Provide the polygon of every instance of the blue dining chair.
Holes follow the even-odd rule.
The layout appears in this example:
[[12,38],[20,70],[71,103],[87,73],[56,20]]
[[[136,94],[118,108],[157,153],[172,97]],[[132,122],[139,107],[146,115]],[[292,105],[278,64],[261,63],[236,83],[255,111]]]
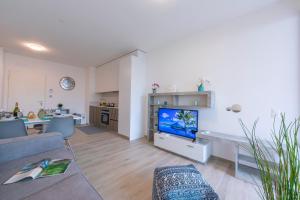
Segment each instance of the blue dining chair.
[[73,152],[68,139],[74,134],[75,130],[74,120],[72,116],[68,117],[55,117],[51,119],[46,129],[45,133],[54,132],[58,132],[62,134],[66,144],[72,152],[74,155],[74,152]]
[[16,137],[27,136],[27,131],[24,123],[23,120],[19,119],[15,120],[3,121],[0,121],[0,139],[4,139]]

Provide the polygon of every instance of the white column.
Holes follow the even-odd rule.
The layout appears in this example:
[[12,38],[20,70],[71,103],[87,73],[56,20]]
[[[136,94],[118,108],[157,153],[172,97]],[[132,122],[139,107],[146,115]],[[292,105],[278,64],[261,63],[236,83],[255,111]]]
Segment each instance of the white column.
[[125,56],[120,59],[119,68],[119,101],[118,122],[118,133],[127,137],[130,139],[131,135],[131,102],[131,71],[131,64],[132,60],[131,55],[126,55],[128,56]]
[[146,60],[145,53],[141,52],[142,51],[137,51],[135,55],[132,56],[131,69],[131,85],[130,114],[131,112],[130,119],[131,126],[131,131],[130,140],[133,140],[144,137],[145,133],[145,126],[146,118],[145,120],[146,115],[145,108],[146,100],[145,102],[146,96]]
[[145,82],[145,69],[146,71],[145,55],[143,52],[137,51],[121,58],[120,60],[119,73],[119,114],[118,133],[123,135],[127,137],[131,140],[133,140],[144,137],[145,115],[145,97],[146,93]]

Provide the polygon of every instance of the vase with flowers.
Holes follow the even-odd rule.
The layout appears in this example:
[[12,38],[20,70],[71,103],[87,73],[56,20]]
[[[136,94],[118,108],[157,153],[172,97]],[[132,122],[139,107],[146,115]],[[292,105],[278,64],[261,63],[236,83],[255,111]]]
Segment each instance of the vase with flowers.
[[205,90],[205,84],[209,84],[210,82],[211,81],[202,78],[199,80],[198,87],[198,92],[204,92]]
[[152,90],[153,94],[157,93],[157,91],[160,86],[158,83],[154,82],[152,85]]

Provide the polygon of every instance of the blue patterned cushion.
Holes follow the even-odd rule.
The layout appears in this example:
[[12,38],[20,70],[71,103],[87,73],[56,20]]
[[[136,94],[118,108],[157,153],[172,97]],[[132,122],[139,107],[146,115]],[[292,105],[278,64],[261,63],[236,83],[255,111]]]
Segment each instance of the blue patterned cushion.
[[218,195],[214,192],[213,188],[203,179],[199,171],[192,165],[187,165],[185,166],[176,166],[168,167],[156,168],[154,172],[153,186],[153,190],[152,199],[155,200],[217,200],[219,199]]

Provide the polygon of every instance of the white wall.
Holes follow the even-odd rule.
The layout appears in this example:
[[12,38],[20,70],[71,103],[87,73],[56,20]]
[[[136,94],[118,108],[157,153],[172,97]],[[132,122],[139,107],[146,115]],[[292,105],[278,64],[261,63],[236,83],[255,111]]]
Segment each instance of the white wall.
[[[24,98],[20,97],[20,105],[22,110],[22,105],[36,104],[37,108],[39,107],[38,100],[46,100],[46,107],[51,108],[56,108],[58,103],[63,103],[65,108],[69,108],[72,112],[85,113],[86,83],[86,70],[83,68],[76,67],[33,58],[17,55],[9,53],[5,53],[5,77],[4,106],[6,110],[12,110],[15,102],[10,102],[9,98],[9,94],[13,92],[19,94],[15,91],[9,91],[9,88],[14,88],[8,85],[9,81],[9,74],[20,73],[24,73],[24,77],[22,79],[29,81],[32,80],[45,80],[40,82],[44,89],[43,94],[43,99],[36,99],[36,102],[26,102],[27,97],[23,94]],[[60,88],[59,81],[63,76],[68,76],[72,77],[76,81],[76,85],[74,89],[70,91],[66,91]],[[30,88],[26,88],[28,96],[38,96],[36,91]],[[49,98],[49,89],[53,89],[53,98]],[[27,84],[21,81],[11,84],[16,84],[20,85],[22,84],[26,85]],[[22,94],[25,92],[19,91]],[[24,112],[28,112],[25,109]],[[32,110],[36,112],[38,110]],[[39,77],[42,76],[43,78]]]
[[[160,92],[166,91],[169,85],[176,84],[179,91],[195,91],[197,82],[200,77],[205,77],[211,81],[211,89],[215,91],[216,99],[215,108],[200,110],[199,127],[203,129],[237,135],[243,135],[237,118],[241,118],[250,126],[254,120],[259,118],[258,136],[268,138],[272,123],[271,108],[278,112],[285,112],[292,117],[298,116],[300,112],[300,85],[299,58],[300,54],[299,47],[299,16],[291,11],[277,9],[262,11],[239,19],[231,23],[220,26],[176,42],[168,46],[148,52],[147,84],[150,92],[151,84],[155,81],[161,84]],[[214,144],[214,154],[229,159],[233,159],[233,147],[227,144]],[[242,104],[242,112],[238,114],[225,111],[225,108],[235,103]]]
[[4,98],[3,94],[4,88],[4,49],[0,47],[0,109],[3,108],[3,104]]
[[145,99],[146,93],[145,88],[146,90],[146,79],[145,81],[146,73],[146,61],[145,54],[141,52],[138,51],[136,57],[134,54],[132,57],[131,83],[131,107],[130,111],[131,115],[131,121],[130,121],[132,129],[130,139],[133,140],[140,138],[144,136],[146,132],[144,132],[145,128],[146,115],[145,108],[146,104]]

